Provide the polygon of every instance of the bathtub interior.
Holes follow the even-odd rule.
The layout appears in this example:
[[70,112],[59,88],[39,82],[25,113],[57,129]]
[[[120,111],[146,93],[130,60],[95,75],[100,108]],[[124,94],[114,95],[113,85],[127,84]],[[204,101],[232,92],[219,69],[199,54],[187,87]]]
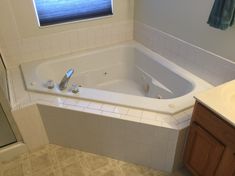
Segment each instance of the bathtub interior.
[[193,87],[192,83],[164,66],[152,57],[139,49],[132,46],[112,48],[101,52],[88,54],[81,57],[75,57],[71,59],[59,61],[60,60],[53,60],[41,63],[36,69],[36,73],[45,87],[48,80],[52,80],[58,84],[67,70],[73,68],[75,72],[70,81],[68,87],[75,83],[82,87],[127,94],[137,96],[161,99],[169,99],[179,97],[192,91]]

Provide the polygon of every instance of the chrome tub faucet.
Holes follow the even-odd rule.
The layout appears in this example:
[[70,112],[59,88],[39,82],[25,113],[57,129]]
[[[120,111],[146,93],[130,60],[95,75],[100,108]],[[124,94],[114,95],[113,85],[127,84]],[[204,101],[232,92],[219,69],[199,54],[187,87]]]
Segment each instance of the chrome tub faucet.
[[74,69],[69,69],[64,76],[61,81],[59,85],[59,89],[62,91],[66,89],[69,81],[72,76],[74,72]]

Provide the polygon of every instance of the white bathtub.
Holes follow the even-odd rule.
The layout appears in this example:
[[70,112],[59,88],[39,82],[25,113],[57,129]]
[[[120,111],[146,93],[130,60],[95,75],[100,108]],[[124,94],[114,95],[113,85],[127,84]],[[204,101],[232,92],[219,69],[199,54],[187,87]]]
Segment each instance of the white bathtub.
[[[181,68],[154,52],[135,42],[131,42],[125,44],[117,45],[101,49],[94,50],[87,52],[73,54],[50,59],[51,60],[36,61],[22,64],[21,66],[27,90],[73,97],[77,97],[83,99],[87,99],[137,108],[159,112],[173,114],[188,108],[194,104],[193,96],[196,92],[204,90],[211,87],[211,85],[185,70]],[[58,89],[58,85],[65,73],[69,68],[73,68],[75,72],[69,83],[68,89],[61,91]],[[71,93],[71,85],[75,83],[82,86],[78,94]],[[56,84],[55,88],[51,90],[47,88],[46,84],[48,80],[53,80]]]

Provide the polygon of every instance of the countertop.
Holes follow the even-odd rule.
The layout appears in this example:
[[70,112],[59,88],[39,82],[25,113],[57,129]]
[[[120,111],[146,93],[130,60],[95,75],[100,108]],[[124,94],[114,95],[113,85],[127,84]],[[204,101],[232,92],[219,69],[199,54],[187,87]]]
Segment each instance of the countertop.
[[232,81],[231,81],[203,92],[195,96],[196,99],[201,103],[220,116],[221,116],[221,118],[228,122],[233,126],[235,127],[235,80],[234,80]]

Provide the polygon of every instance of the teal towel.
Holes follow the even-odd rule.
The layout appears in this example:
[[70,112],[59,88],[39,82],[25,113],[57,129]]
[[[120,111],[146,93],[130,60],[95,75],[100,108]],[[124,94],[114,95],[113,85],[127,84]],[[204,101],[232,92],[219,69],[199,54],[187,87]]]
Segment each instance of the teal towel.
[[224,30],[233,25],[234,21],[235,11],[235,0],[215,0],[213,7],[211,12],[207,23],[211,26],[219,29]]

